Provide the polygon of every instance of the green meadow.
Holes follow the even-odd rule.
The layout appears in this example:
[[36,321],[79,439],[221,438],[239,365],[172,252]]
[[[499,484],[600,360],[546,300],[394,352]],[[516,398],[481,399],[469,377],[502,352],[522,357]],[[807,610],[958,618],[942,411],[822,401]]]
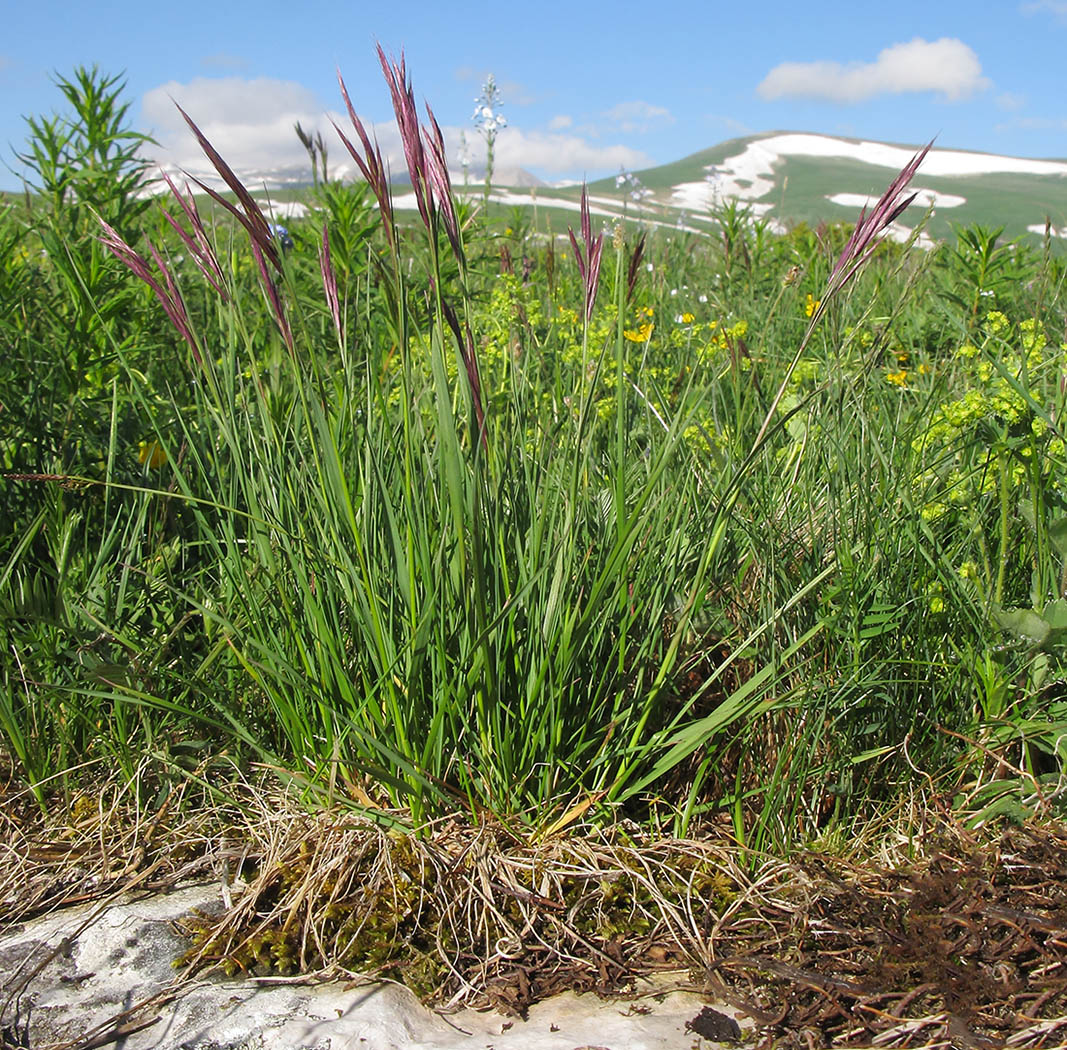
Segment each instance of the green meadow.
[[[680,837],[713,823],[753,852],[844,841],[874,820],[905,828],[918,800],[940,798],[968,826],[1059,812],[1067,736],[1067,503],[1063,259],[1039,238],[1014,244],[992,223],[959,225],[931,252],[886,242],[857,253],[852,226],[822,224],[799,203],[783,236],[732,202],[703,217],[706,234],[578,215],[483,209],[478,194],[450,194],[431,125],[420,133],[398,91],[423,209],[395,213],[371,144],[344,127],[370,181],[315,183],[300,195],[310,210],[281,236],[239,183],[213,197],[183,180],[153,198],[118,80],[83,70],[60,81],[66,112],[28,121],[24,154],[32,185],[0,205],[0,772],[10,804],[54,821],[116,782],[147,813],[189,782],[221,801],[264,770],[309,812],[347,808],[401,831],[496,818],[527,837],[623,822]],[[864,172],[841,165],[841,189],[870,192]],[[796,160],[795,193],[817,177]]]

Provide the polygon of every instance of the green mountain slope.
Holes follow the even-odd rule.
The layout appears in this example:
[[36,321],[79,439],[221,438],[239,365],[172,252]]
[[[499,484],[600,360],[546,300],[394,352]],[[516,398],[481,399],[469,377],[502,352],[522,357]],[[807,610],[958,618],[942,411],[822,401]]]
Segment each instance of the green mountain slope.
[[[670,225],[683,224],[696,230],[706,226],[713,201],[736,196],[752,205],[753,211],[775,225],[787,227],[799,222],[855,221],[863,198],[877,199],[915,147],[794,133],[771,133],[731,140],[668,164],[632,173],[632,180],[602,179],[588,185],[595,212]],[[913,182],[913,188],[930,191],[903,218],[898,235],[902,240],[933,203],[926,231],[934,239],[949,237],[952,223],[1004,226],[1006,237],[1041,236],[1047,218],[1067,238],[1067,161],[1038,161],[933,148]],[[572,215],[580,194],[580,187],[499,190],[493,195],[501,205],[535,205],[551,214]],[[851,194],[844,203],[830,199]]]

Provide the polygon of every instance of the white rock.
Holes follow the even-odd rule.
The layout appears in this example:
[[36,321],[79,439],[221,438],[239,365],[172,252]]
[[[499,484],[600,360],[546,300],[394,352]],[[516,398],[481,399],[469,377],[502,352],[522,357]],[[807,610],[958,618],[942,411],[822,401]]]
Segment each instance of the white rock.
[[[16,993],[0,1023],[11,1025],[18,1005],[20,1022],[28,1024],[30,1048],[84,1037],[100,1025],[110,1034],[118,1015],[159,994],[162,1001],[137,1015],[133,1022],[155,1021],[120,1038],[121,1050],[490,1050],[574,1050],[587,1047],[611,1050],[684,1050],[717,1046],[686,1027],[708,1002],[696,993],[670,990],[663,980],[647,985],[648,992],[632,1002],[566,994],[532,1006],[525,1022],[494,1013],[462,1010],[445,1015],[424,1007],[408,989],[390,983],[328,983],[312,985],[286,981],[207,979],[178,984],[172,962],[187,947],[171,923],[194,908],[208,910],[221,907],[219,886],[191,887],[157,895],[127,897],[113,904],[80,906],[0,932],[0,1004]],[[19,993],[26,976],[56,948],[61,949]],[[718,1012],[733,1017],[732,1009],[718,1006]]]

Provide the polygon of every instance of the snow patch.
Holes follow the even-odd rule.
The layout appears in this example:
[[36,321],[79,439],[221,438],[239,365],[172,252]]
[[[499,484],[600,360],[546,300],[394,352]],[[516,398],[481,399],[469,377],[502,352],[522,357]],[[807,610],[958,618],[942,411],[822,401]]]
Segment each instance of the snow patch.
[[[580,201],[552,196],[539,191],[535,197],[529,192],[512,192],[506,189],[494,189],[490,194],[490,200],[496,203],[511,206],[536,206],[580,212]],[[604,197],[590,196],[588,200],[590,216],[599,216],[617,221],[623,219],[621,201]],[[663,221],[644,216],[640,220],[646,224],[667,229],[676,229],[680,232],[695,233],[703,232],[679,219],[674,221]],[[414,210],[418,207],[414,192],[409,193],[393,198],[393,208],[399,210]],[[646,212],[653,209],[630,202],[627,207],[630,219],[637,218],[629,212],[641,210]]]
[[[916,193],[915,204],[924,208],[931,206],[945,208],[957,207],[966,203],[966,197],[925,189],[908,190]],[[832,195],[827,195],[826,199],[835,204],[852,208],[869,208],[877,203],[878,197],[852,193],[839,193]]]
[[[787,133],[758,140],[750,144],[742,154],[723,163],[730,166],[748,166],[769,154],[776,158],[790,156],[841,157],[897,170],[902,169],[914,155],[915,149],[868,141],[852,142],[827,136],[803,133]],[[1067,162],[1036,160],[965,151],[930,149],[919,170],[926,176],[961,176],[1003,173],[1067,176]],[[770,171],[764,166],[760,171]]]
[[[787,156],[840,157],[895,170],[901,170],[914,156],[914,149],[867,141],[853,142],[827,136],[804,133],[787,133],[750,141],[742,152],[705,168],[707,173],[703,181],[681,183],[673,188],[672,199],[677,206],[693,209],[706,209],[726,198],[756,200],[774,190],[774,167]],[[923,160],[920,170],[926,176],[968,176],[999,173],[1067,176],[1067,163],[960,151],[931,149]],[[962,198],[927,190],[928,198],[920,203],[927,204],[932,200],[944,207],[953,207],[966,201]]]
[[[914,233],[913,229],[896,221],[886,228],[885,233],[886,238],[900,244],[907,243]],[[921,231],[913,242],[914,246],[925,250],[929,250],[935,247],[936,243],[925,231]]]
[[[1049,226],[1049,234],[1054,237],[1061,238],[1067,238],[1067,226],[1061,227]],[[1031,224],[1027,226],[1027,231],[1038,235],[1044,237],[1046,229],[1045,223],[1039,224]]]
[[303,202],[293,201],[260,200],[257,201],[264,212],[276,219],[286,218],[288,219],[305,217],[310,209]]

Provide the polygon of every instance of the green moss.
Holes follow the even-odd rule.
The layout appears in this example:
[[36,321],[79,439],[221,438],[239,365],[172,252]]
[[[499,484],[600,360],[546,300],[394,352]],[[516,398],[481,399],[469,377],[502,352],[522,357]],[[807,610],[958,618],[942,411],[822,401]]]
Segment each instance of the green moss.
[[[255,910],[243,935],[221,934],[219,917],[197,912],[183,922],[192,945],[179,963],[216,964],[223,974],[287,975],[334,966],[398,980],[427,1001],[442,992],[455,966],[474,965],[475,945],[457,943],[455,902],[469,897],[469,864],[463,859],[452,868],[450,882],[418,852],[418,844],[402,836],[389,836],[387,859],[371,848],[352,858],[351,866],[313,882],[316,891],[309,895],[305,886],[314,852],[305,846],[261,876]],[[643,943],[661,927],[660,901],[690,901],[694,910],[717,914],[736,897],[736,883],[712,860],[682,853],[658,857],[656,884],[651,884],[647,867],[550,878],[549,898],[559,907],[540,908],[519,894],[499,893],[471,924],[487,944],[522,931],[523,939],[550,942],[560,936],[559,920],[594,947]],[[539,865],[531,873],[531,886],[541,886],[545,869]],[[317,936],[306,937],[307,926],[313,925]]]

